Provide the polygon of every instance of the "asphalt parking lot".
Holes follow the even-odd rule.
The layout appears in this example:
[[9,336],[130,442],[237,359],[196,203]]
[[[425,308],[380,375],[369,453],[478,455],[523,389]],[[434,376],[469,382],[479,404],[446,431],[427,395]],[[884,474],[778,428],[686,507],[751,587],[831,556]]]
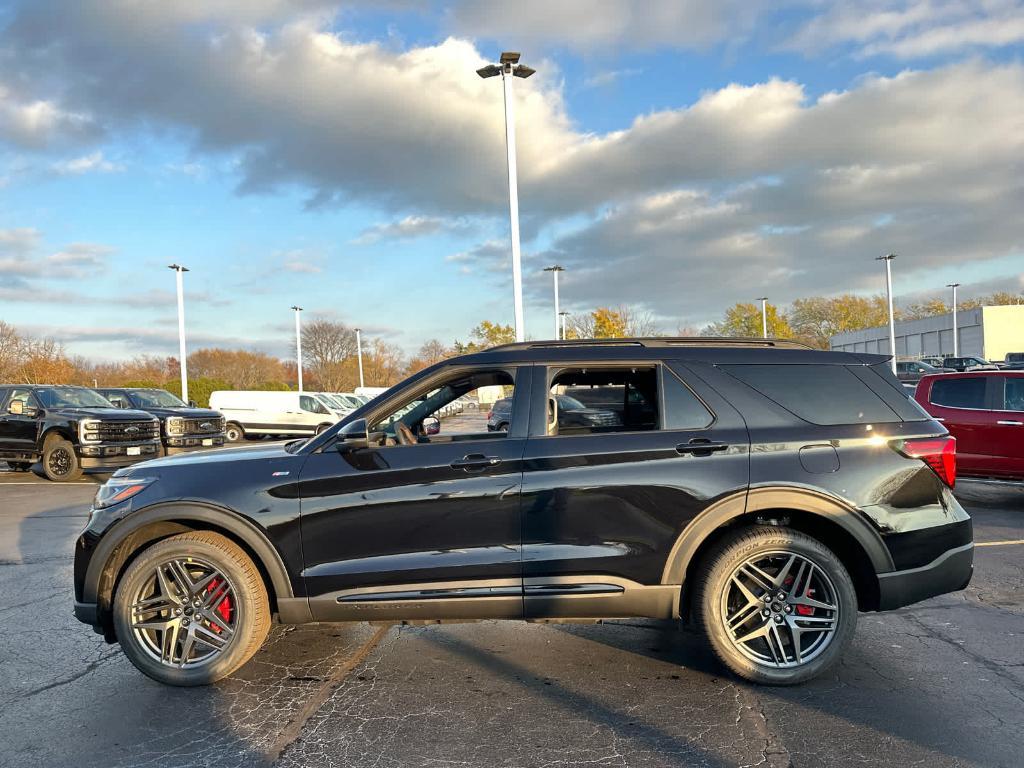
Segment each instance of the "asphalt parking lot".
[[976,519],[976,575],[968,590],[891,613],[861,615],[855,641],[840,667],[820,680],[792,689],[759,688],[738,682],[717,665],[699,637],[672,624],[634,620],[581,626],[495,622],[421,627],[334,625],[274,629],[266,646],[237,675],[207,689],[165,689],[138,673],[118,650],[74,620],[71,610],[72,546],[100,477],[87,476],[80,484],[55,485],[26,474],[0,472],[0,766],[243,766],[596,765],[609,766],[833,766],[837,765],[1020,766],[1024,752],[1024,487],[961,482],[957,493]]

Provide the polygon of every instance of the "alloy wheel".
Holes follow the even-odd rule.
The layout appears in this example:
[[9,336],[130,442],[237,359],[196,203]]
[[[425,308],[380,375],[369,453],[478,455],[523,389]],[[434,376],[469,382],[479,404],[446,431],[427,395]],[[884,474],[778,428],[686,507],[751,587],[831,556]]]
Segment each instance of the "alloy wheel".
[[58,447],[50,451],[47,461],[47,465],[51,473],[56,476],[61,476],[66,475],[71,471],[72,465],[72,457],[70,453],[66,448]]
[[773,551],[752,556],[733,569],[721,597],[721,615],[724,619],[727,637],[738,651],[756,663],[776,668],[790,668],[802,666],[822,654],[834,639],[840,618],[840,608],[836,588],[827,573],[807,556],[785,551]]
[[155,567],[152,574],[132,597],[130,605],[130,622],[136,640],[149,656],[164,665],[176,668],[192,668],[210,663],[228,647],[235,633],[239,619],[239,605],[233,585],[222,571],[208,562],[192,557],[164,561]]

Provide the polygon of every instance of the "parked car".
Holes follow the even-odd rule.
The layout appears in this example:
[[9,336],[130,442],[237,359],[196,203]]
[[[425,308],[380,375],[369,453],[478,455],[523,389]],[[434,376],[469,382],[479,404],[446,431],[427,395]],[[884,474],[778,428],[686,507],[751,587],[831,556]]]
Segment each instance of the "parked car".
[[986,477],[1024,480],[1024,371],[981,371],[925,377],[918,383],[915,399],[926,411],[943,424],[957,440],[958,470],[964,476]]
[[972,356],[966,357],[948,357],[943,360],[943,367],[956,371],[961,372],[976,370],[998,370],[997,366],[984,359]]
[[215,410],[193,407],[166,390],[149,388],[98,388],[94,390],[118,408],[144,411],[160,420],[163,454],[168,455],[199,449],[221,447],[225,440],[225,421],[223,416]]
[[916,384],[923,375],[947,372],[951,372],[955,369],[949,368],[937,367],[918,361],[900,361],[896,363],[896,374],[899,381],[903,382]]
[[1012,352],[1006,354],[1004,360],[1004,369],[1015,370],[1019,370],[1024,369],[1024,352]]
[[345,416],[352,412],[354,408],[345,403],[333,393],[320,392],[312,393],[327,405],[330,410],[340,417]]
[[[566,620],[625,617],[695,620],[724,664],[743,679],[770,684],[797,684],[835,665],[853,638],[858,612],[893,609],[966,586],[972,576],[972,522],[951,492],[956,473],[956,440],[902,391],[884,356],[814,351],[788,341],[701,339],[522,342],[447,360],[419,372],[321,435],[292,443],[160,459],[120,471],[98,491],[87,525],[75,548],[75,614],[121,648],[140,671],[164,683],[195,686],[222,678],[250,659],[266,637],[272,622],[504,619]],[[422,422],[448,402],[487,387],[502,387],[510,403],[505,430],[425,435]],[[636,393],[620,425],[562,432],[551,399],[573,386]]]
[[353,393],[331,393],[333,398],[337,401],[341,403],[350,410],[354,410],[365,404],[365,401]]
[[0,456],[12,469],[24,471],[40,460],[44,474],[52,481],[71,481],[79,478],[85,469],[122,467],[158,455],[161,449],[159,420],[144,411],[118,409],[98,393],[83,387],[72,386],[0,385]]
[[257,391],[230,390],[212,392],[210,399],[211,408],[222,413],[226,421],[225,432],[228,442],[238,442],[249,436],[297,436],[317,434],[326,430],[341,418],[341,414],[335,411],[332,403],[314,393],[302,393],[290,391]]
[[487,427],[488,431],[506,431],[511,421],[512,398],[504,398],[499,400],[495,401],[487,415]]
[[941,369],[943,368],[943,364],[944,358],[940,357],[929,356],[920,358],[920,362],[921,362],[936,368]]

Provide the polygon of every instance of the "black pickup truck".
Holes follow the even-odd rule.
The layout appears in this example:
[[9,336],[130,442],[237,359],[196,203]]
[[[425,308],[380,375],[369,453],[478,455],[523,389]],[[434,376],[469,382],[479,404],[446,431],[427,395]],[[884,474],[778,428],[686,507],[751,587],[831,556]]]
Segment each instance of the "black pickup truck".
[[205,448],[222,447],[225,441],[225,422],[222,414],[214,410],[194,407],[166,390],[151,388],[99,388],[95,390],[116,407],[144,411],[160,420],[164,452],[168,455]]
[[160,421],[144,411],[118,409],[98,393],[84,387],[43,385],[0,385],[0,459],[16,470],[26,470],[41,459],[43,472],[52,481],[71,481],[80,477],[84,469],[122,467],[161,455]]

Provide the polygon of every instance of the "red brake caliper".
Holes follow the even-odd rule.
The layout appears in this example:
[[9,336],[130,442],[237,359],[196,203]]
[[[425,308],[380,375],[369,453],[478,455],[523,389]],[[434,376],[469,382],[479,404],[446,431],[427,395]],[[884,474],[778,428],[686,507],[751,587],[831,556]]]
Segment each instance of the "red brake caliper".
[[[796,613],[802,616],[814,616],[814,608],[810,606],[800,605],[795,605]],[[784,581],[784,585],[787,587],[791,587],[794,578],[791,576]],[[807,589],[805,593],[807,597],[813,597],[815,590],[811,589]]]
[[[231,596],[227,593],[216,606],[214,610],[223,618],[225,622],[230,622],[233,608]],[[210,583],[207,589],[207,594],[215,594],[221,583],[220,579],[214,578]],[[211,624],[211,628],[218,633],[222,631],[218,626]]]

